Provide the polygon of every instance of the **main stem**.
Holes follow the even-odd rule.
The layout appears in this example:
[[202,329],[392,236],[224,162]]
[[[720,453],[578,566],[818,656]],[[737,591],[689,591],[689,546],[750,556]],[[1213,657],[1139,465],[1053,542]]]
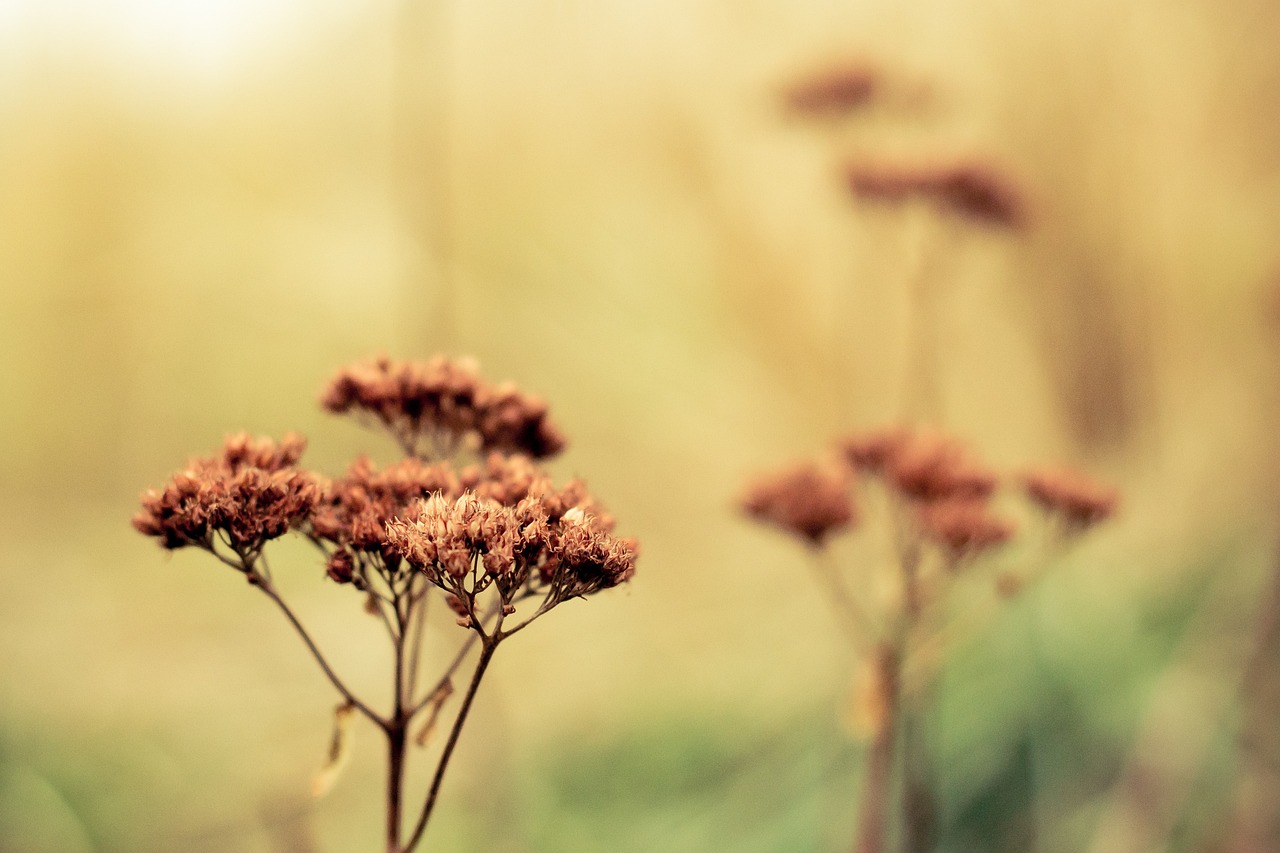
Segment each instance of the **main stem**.
[[876,662],[879,687],[885,692],[885,718],[871,745],[867,774],[861,802],[859,828],[855,848],[856,853],[883,853],[890,812],[895,752],[900,704],[900,653],[896,648],[886,645],[880,648]]
[[387,809],[387,825],[386,829],[388,853],[401,853],[400,840],[400,831],[402,807],[402,793],[406,739],[406,726],[404,720],[396,718],[387,729],[388,747]]
[[410,605],[402,608],[402,595],[392,585],[394,596],[393,606],[395,613],[397,629],[393,634],[394,656],[394,687],[393,710],[385,730],[388,741],[387,816],[386,836],[388,853],[401,853],[400,836],[403,794],[402,794],[405,764],[406,732],[412,713],[406,713],[406,695],[405,648],[407,639],[410,635],[409,624],[413,617],[412,596],[408,596]]
[[501,636],[499,625],[491,636],[484,638],[480,657],[435,771],[425,804],[412,834],[401,853],[411,853],[419,842],[434,808],[448,765],[477,692],[479,684],[490,662]]

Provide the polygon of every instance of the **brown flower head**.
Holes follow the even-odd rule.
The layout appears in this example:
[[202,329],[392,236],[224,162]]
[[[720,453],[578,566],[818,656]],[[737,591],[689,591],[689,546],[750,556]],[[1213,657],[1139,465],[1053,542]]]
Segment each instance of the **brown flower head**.
[[856,198],[875,203],[900,204],[916,198],[937,206],[940,210],[980,224],[1017,231],[1029,225],[1029,206],[1016,181],[993,166],[979,161],[932,165],[857,164],[849,168],[846,177],[849,190]]
[[564,509],[562,503],[565,492],[545,492],[539,487],[512,505],[468,492],[453,499],[438,493],[424,500],[408,518],[392,520],[387,526],[387,542],[410,566],[425,573],[431,582],[455,597],[465,610],[463,624],[474,622],[475,596],[494,584],[504,606],[510,605],[521,592],[546,595],[543,611],[569,598],[587,595],[623,582],[632,577],[637,550],[634,541],[614,538],[606,528],[579,505]]
[[441,492],[454,497],[461,493],[459,478],[445,463],[427,463],[411,457],[379,470],[365,456],[351,465],[345,476],[327,484],[323,496],[311,517],[311,531],[315,537],[341,547],[374,554],[381,553],[386,542],[385,527],[388,521],[404,514],[419,501],[431,494]]
[[954,560],[974,555],[1007,542],[1015,532],[1014,526],[992,515],[983,500],[952,499],[918,505],[917,514],[922,532],[930,539],[942,546]]
[[997,477],[973,457],[964,446],[948,436],[917,432],[896,446],[886,460],[885,467],[889,482],[904,495],[918,501],[936,501],[948,499],[976,499],[989,497],[997,485]]
[[446,456],[468,439],[477,441],[481,449],[525,453],[537,459],[553,456],[565,446],[563,436],[547,417],[547,405],[539,398],[522,392],[508,382],[494,387],[480,377],[473,363],[438,355],[424,362],[394,361],[384,356],[342,368],[328,383],[320,400],[327,411],[338,414],[352,413],[369,417],[390,431],[408,455]]
[[825,68],[802,79],[785,91],[783,98],[787,111],[799,117],[811,119],[839,118],[868,104],[875,95],[880,86],[879,76],[874,69],[865,64],[847,64]]
[[873,474],[883,473],[891,460],[896,457],[911,440],[911,433],[905,427],[889,427],[848,436],[837,443],[838,450],[849,464],[857,470]]
[[1068,529],[1074,532],[1081,531],[1112,516],[1118,507],[1119,496],[1115,489],[1104,485],[1075,470],[1063,467],[1049,467],[1030,472],[1023,477],[1024,488],[1028,497],[1048,513],[1058,515],[1066,522]]
[[848,468],[833,461],[803,462],[759,478],[749,486],[741,502],[742,509],[751,517],[798,536],[819,547],[830,534],[855,525],[857,518],[856,508],[851,495],[852,475]]
[[175,549],[190,545],[212,548],[215,536],[221,536],[232,549],[245,556],[258,552],[265,542],[283,535],[306,520],[320,493],[314,476],[293,467],[305,449],[305,441],[292,433],[281,442],[238,435],[227,439],[221,456],[191,460],[187,468],[175,474],[161,491],[150,490],[141,497],[142,509],[133,519],[133,526],[143,534],[156,537],[164,548]]

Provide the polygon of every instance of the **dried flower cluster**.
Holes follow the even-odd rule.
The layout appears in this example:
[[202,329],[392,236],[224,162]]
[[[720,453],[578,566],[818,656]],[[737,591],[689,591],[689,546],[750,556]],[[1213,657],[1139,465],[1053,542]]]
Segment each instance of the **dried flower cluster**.
[[997,485],[997,476],[980,463],[963,445],[943,435],[897,429],[887,429],[848,437],[837,443],[835,456],[795,465],[753,481],[744,495],[741,506],[749,516],[792,533],[814,545],[821,545],[831,534],[856,526],[859,516],[854,489],[859,477],[876,477],[901,498],[921,532],[955,558],[968,556],[1006,542],[1014,533],[1012,525],[994,516],[988,506]]
[[977,223],[1017,231],[1029,224],[1029,209],[1025,198],[1012,178],[992,165],[978,162],[959,162],[902,166],[862,163],[851,166],[846,173],[848,190],[856,197],[869,202],[899,205],[918,199],[943,211]]
[[[533,460],[556,454],[565,443],[542,402],[509,384],[491,385],[479,377],[473,364],[439,356],[423,363],[375,359],[341,369],[324,390],[323,406],[331,412],[361,415],[390,432],[406,453],[405,459],[380,468],[363,456],[333,480],[297,468],[306,443],[292,433],[280,442],[241,435],[228,438],[220,455],[193,460],[161,490],[146,492],[133,526],[168,549],[197,546],[240,571],[281,609],[344,700],[335,716],[334,747],[314,790],[328,791],[345,752],[345,733],[354,710],[383,730],[389,742],[387,853],[407,853],[418,845],[435,804],[443,776],[480,681],[498,644],[560,603],[622,584],[634,575],[638,543],[613,536],[614,520],[577,479],[557,488]],[[393,708],[383,715],[359,699],[337,675],[273,583],[262,551],[266,543],[296,529],[322,553],[326,577],[361,591],[367,612],[382,618],[395,652]],[[425,743],[453,689],[452,677],[476,642],[481,651],[415,827],[402,843],[402,803],[407,729],[420,713],[429,721],[415,740]],[[429,596],[441,596],[469,637],[432,689],[418,691],[417,672]],[[541,599],[519,625],[503,625],[520,602]],[[466,465],[457,458],[463,451],[484,453]]]
[[1072,469],[1054,467],[1030,472],[1024,476],[1024,487],[1028,497],[1039,505],[1045,512],[1060,517],[1069,532],[1078,532],[1106,519],[1114,513],[1118,502],[1118,492]]
[[215,536],[222,537],[228,547],[240,554],[252,554],[260,551],[263,545],[305,522],[321,494],[314,476],[294,467],[306,447],[304,439],[292,433],[278,444],[269,438],[251,439],[246,433],[227,438],[220,456],[193,459],[185,469],[175,474],[161,491],[147,491],[141,498],[142,510],[132,518],[134,527],[144,535],[156,537],[166,550],[194,545],[211,549]]
[[[914,728],[921,711],[910,702],[938,658],[926,651],[941,642],[946,608],[939,606],[962,569],[969,575],[979,567],[979,560],[1015,536],[1015,526],[992,511],[1000,478],[960,442],[944,434],[897,427],[850,435],[837,442],[833,453],[812,462],[795,464],[752,482],[741,501],[747,516],[787,532],[829,557],[813,562],[856,644],[869,643],[854,698],[852,718],[870,742],[856,847],[857,853],[882,853],[895,830],[890,826],[896,815],[926,814],[933,808],[928,780],[919,777],[917,754],[922,748]],[[865,570],[850,578],[827,548],[832,535],[856,526],[860,519],[859,500],[874,486],[887,509],[894,555],[890,567],[898,594],[878,603],[862,600],[868,590],[879,588]],[[1057,529],[1074,534],[1111,516],[1117,505],[1116,492],[1065,468],[1036,471],[1022,478],[1025,494],[1058,522]],[[991,576],[998,601],[1018,594],[1027,583],[1024,574],[1006,569]],[[891,801],[900,794],[903,808],[895,809]],[[903,849],[927,849],[911,841]],[[903,832],[916,832],[909,818]]]
[[786,111],[800,117],[810,119],[839,118],[869,104],[874,98],[881,85],[879,75],[869,64],[853,63],[829,67],[808,76],[786,89],[783,95]]
[[577,506],[565,510],[558,495],[541,493],[541,489],[510,506],[489,498],[480,498],[469,492],[452,499],[436,494],[420,504],[411,520],[397,520],[388,525],[388,544],[415,569],[424,573],[430,582],[449,594],[465,625],[479,621],[476,598],[492,585],[496,588],[502,605],[510,615],[517,600],[544,595],[541,613],[572,597],[584,596],[629,580],[634,571],[636,546],[633,541],[613,538],[608,520],[589,515]]
[[747,489],[742,500],[743,509],[750,517],[799,536],[814,546],[821,545],[827,537],[856,523],[856,508],[850,497],[852,478],[851,470],[832,458],[817,461],[796,463],[782,470],[757,478]]
[[540,398],[524,393],[511,383],[490,384],[479,377],[473,363],[437,356],[425,362],[395,361],[384,356],[342,368],[329,382],[320,400],[325,409],[336,414],[354,413],[371,417],[391,432],[409,456],[430,452],[449,454],[468,438],[476,439],[482,451],[522,452],[536,459],[555,455],[564,447],[564,437],[547,416],[547,406]]

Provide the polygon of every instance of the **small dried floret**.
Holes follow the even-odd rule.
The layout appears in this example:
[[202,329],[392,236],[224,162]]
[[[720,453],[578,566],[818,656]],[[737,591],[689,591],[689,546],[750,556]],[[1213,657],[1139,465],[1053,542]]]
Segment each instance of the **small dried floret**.
[[869,103],[875,95],[880,85],[879,77],[875,70],[866,64],[847,64],[840,66],[829,67],[798,82],[784,93],[785,106],[791,113],[807,118],[835,118],[843,116]]
[[345,549],[339,549],[332,554],[327,564],[327,576],[337,583],[343,584],[352,582],[355,570],[355,559],[351,552]]
[[352,464],[344,477],[327,484],[324,495],[312,515],[311,530],[316,537],[338,545],[368,552],[380,552],[385,542],[385,526],[388,521],[407,512],[416,502],[433,493],[459,494],[461,490],[458,478],[451,468],[443,463],[430,464],[411,457],[379,470],[365,456]]
[[1023,483],[1027,496],[1047,512],[1061,516],[1072,530],[1081,530],[1106,519],[1113,515],[1118,505],[1119,497],[1115,489],[1104,485],[1077,471],[1063,467],[1050,467],[1030,472],[1024,476]]
[[265,542],[283,535],[306,520],[320,495],[315,476],[292,467],[301,454],[306,442],[294,434],[278,444],[269,439],[253,440],[240,434],[227,439],[221,456],[192,460],[186,469],[175,474],[161,491],[148,491],[141,497],[142,509],[133,519],[134,527],[145,535],[157,537],[164,548],[174,549],[192,545],[211,547],[215,534],[224,536],[232,548],[245,555],[258,551]]
[[847,185],[852,195],[869,202],[897,204],[916,199],[936,205],[944,212],[949,212],[982,224],[1016,230],[1026,227],[1029,220],[1027,201],[1013,179],[989,164],[977,162],[964,162],[956,164],[893,166],[889,164],[861,164],[851,167],[847,173]]
[[472,436],[483,450],[496,450],[508,453],[521,452],[538,459],[557,454],[564,446],[564,437],[547,417],[547,406],[540,398],[522,392],[509,382],[494,387],[479,376],[473,362],[436,356],[424,362],[396,361],[384,356],[342,368],[329,382],[321,398],[322,406],[329,412],[365,414],[388,428],[409,454],[432,453],[444,455]]
[[274,472],[295,466],[305,451],[307,444],[305,438],[294,432],[287,433],[279,443],[268,437],[255,438],[244,432],[230,436],[225,440],[222,458],[223,464],[232,471],[238,471],[244,468],[257,468],[270,472]]
[[801,537],[814,545],[821,545],[829,534],[852,526],[857,520],[856,508],[851,495],[852,475],[848,468],[833,461],[802,462],[759,478],[748,488],[741,502],[742,508],[750,517]]
[[579,506],[564,513],[560,525],[560,534],[554,552],[568,582],[565,591],[567,597],[587,595],[601,589],[610,588],[629,580],[633,575],[637,549],[635,540],[615,538],[591,516],[584,513]]
[[913,435],[896,446],[885,462],[889,482],[906,496],[919,501],[935,501],[947,499],[968,499],[989,497],[997,485],[997,476],[974,459],[964,446],[948,436],[921,433]]
[[1013,525],[992,515],[983,500],[953,499],[919,505],[917,513],[921,528],[925,535],[945,548],[953,558],[969,556],[1005,543],[1013,536],[1015,529]]

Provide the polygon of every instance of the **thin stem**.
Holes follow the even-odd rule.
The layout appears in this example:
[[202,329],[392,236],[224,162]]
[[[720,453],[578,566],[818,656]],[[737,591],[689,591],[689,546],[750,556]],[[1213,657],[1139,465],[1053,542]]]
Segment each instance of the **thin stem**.
[[346,686],[332,668],[296,615],[280,596],[271,583],[251,569],[247,572],[250,583],[256,586],[278,606],[297,632],[325,674],[338,692],[354,707],[385,731],[389,723],[356,697]]
[[410,703],[415,695],[420,666],[420,658],[423,642],[429,596],[429,589],[424,589],[415,599],[414,588],[417,574],[409,587],[409,620],[411,624],[409,647],[408,679],[406,694]]
[[483,676],[499,643],[498,635],[501,619],[495,629],[494,637],[485,641],[475,670],[436,768],[425,804],[413,832],[404,848],[402,853],[411,853],[419,842],[436,803],[445,773]]
[[430,704],[432,699],[447,681],[451,680],[452,676],[462,664],[468,652],[479,639],[478,635],[472,632],[457,653],[452,661],[430,692],[421,700],[416,703],[409,712],[409,717],[414,717]]
[[820,581],[826,588],[837,610],[841,627],[849,636],[855,646],[861,646],[869,635],[874,635],[878,627],[865,607],[849,591],[841,580],[839,569],[827,548],[821,547],[815,549],[815,555],[812,565]]

